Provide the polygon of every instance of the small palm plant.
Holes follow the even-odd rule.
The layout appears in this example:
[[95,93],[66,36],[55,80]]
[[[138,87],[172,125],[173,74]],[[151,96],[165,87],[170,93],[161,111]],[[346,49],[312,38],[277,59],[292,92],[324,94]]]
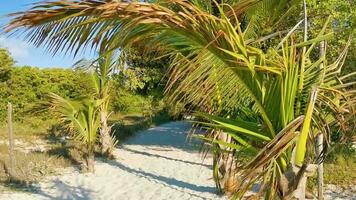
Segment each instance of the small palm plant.
[[59,117],[62,122],[68,126],[69,130],[73,131],[75,135],[75,138],[82,142],[86,147],[84,155],[86,164],[85,162],[86,171],[90,172],[94,172],[94,149],[98,136],[98,130],[100,125],[99,108],[103,101],[94,100],[93,98],[88,99],[84,98],[75,101],[67,100],[55,94],[50,94],[50,109],[56,113]]
[[96,98],[101,100],[102,102],[99,109],[100,115],[100,134],[101,150],[102,154],[109,158],[113,158],[113,149],[117,142],[115,136],[111,136],[111,128],[108,124],[109,110],[110,97],[111,81],[111,76],[115,71],[118,67],[118,62],[114,62],[113,53],[102,53],[100,57],[93,62],[85,63],[87,62],[78,62],[76,67],[88,71],[92,74],[92,78],[95,88],[96,94]]

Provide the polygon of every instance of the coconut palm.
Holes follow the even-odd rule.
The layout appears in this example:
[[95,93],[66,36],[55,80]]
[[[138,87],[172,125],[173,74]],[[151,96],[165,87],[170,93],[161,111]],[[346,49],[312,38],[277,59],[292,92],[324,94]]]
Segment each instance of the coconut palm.
[[[55,52],[63,48],[75,52],[84,47],[90,47],[111,50],[119,48],[124,49],[140,41],[153,45],[163,46],[175,58],[172,64],[170,83],[167,88],[172,91],[171,98],[177,101],[183,100],[206,109],[210,114],[200,113],[196,115],[208,120],[199,123],[211,131],[210,137],[201,137],[212,144],[212,150],[227,153],[223,158],[230,178],[240,180],[237,185],[232,186],[233,197],[241,197],[254,183],[260,183],[260,194],[264,194],[266,199],[285,198],[295,195],[295,191],[305,180],[305,175],[310,169],[309,165],[313,160],[310,143],[316,134],[323,133],[326,140],[331,126],[342,128],[347,124],[346,112],[354,113],[352,105],[355,101],[355,92],[347,89],[352,83],[345,83],[350,76],[338,77],[339,72],[346,54],[346,48],[335,62],[327,63],[325,56],[315,59],[311,56],[317,43],[332,37],[332,33],[325,33],[326,25],[315,39],[300,41],[295,28],[286,35],[276,47],[264,51],[256,45],[270,36],[259,39],[248,38],[246,32],[250,26],[242,26],[239,19],[243,5],[256,2],[251,0],[242,1],[235,7],[215,5],[217,15],[206,9],[202,9],[195,1],[171,0],[170,5],[134,2],[100,1],[60,1],[40,4],[32,10],[17,14],[6,29],[10,31],[26,28],[29,41],[37,45],[45,45]],[[230,117],[226,115],[217,116],[210,113],[224,114],[224,108],[230,108]],[[214,175],[219,176],[218,168],[214,168]],[[219,137],[227,134],[228,137]]]
[[94,150],[95,144],[97,140],[97,135],[98,129],[100,125],[100,119],[98,114],[99,110],[99,107],[102,103],[102,101],[98,101],[93,99],[94,98],[88,99],[84,98],[79,100],[71,101],[72,100],[67,100],[55,94],[50,94],[50,109],[56,113],[57,113],[62,122],[67,125],[69,129],[73,131],[75,135],[75,138],[82,142],[86,147],[84,156],[86,161],[85,165],[88,172],[94,172]]
[[[28,40],[37,45],[45,45],[55,53],[61,50],[76,54],[81,48],[90,46],[102,52],[109,49],[114,50],[118,47],[115,43],[112,48],[106,45],[112,42],[108,42],[115,38],[120,40],[121,24],[127,22],[120,20],[107,18],[104,20],[97,18],[91,18],[95,15],[88,15],[85,13],[81,13],[80,9],[90,9],[91,6],[114,6],[118,3],[128,6],[127,3],[112,1],[66,1],[64,2],[41,3],[34,5],[32,15],[34,18],[30,19],[32,24],[37,30],[41,29],[45,35],[28,34]],[[229,1],[217,1],[221,5],[227,5],[222,8],[227,10],[230,19],[234,19],[234,11],[241,18],[246,18],[251,22],[245,22],[246,26],[246,34],[250,38],[257,37],[256,30],[265,30],[266,28],[260,26],[262,21],[268,21],[268,24],[274,24],[276,27],[285,17],[287,12],[293,9],[295,4],[292,0],[289,5],[277,0],[231,0]],[[108,113],[107,109],[108,105],[108,74],[112,69],[113,65],[104,61],[91,66],[95,68],[94,72],[96,77],[97,93],[100,99],[105,96],[106,102],[101,105],[101,127],[100,131],[101,135],[102,153],[111,157],[111,147],[114,142],[109,136],[110,128],[107,124],[107,119]],[[207,1],[195,0],[191,2],[198,8],[213,15],[219,16],[218,4],[214,1],[209,0]],[[163,6],[174,9],[174,1],[159,1],[152,1],[156,2]],[[17,22],[21,23],[27,21],[28,15],[20,21],[16,20],[7,28],[12,29],[13,24],[15,27]],[[62,7],[60,12],[50,14],[49,8]],[[274,10],[272,18],[269,11],[272,7]],[[45,12],[36,14],[36,10],[41,10]],[[251,17],[253,12],[254,15],[258,14],[258,17]],[[150,42],[145,42],[146,46],[150,46]],[[94,29],[101,30],[95,34]],[[170,51],[165,48],[165,53]],[[119,46],[122,49],[125,45]],[[37,18],[42,15],[42,19]],[[142,3],[136,3],[138,6]],[[264,33],[269,31],[260,31]],[[102,58],[98,61],[105,59],[106,58]]]
[[109,158],[113,158],[113,147],[116,145],[117,141],[114,136],[110,135],[111,131],[111,127],[108,125],[108,121],[109,113],[108,109],[110,101],[110,96],[111,82],[110,77],[115,71],[118,67],[117,63],[113,61],[113,53],[102,53],[101,57],[92,62],[86,63],[88,62],[78,62],[76,67],[79,68],[84,69],[92,73],[93,81],[95,88],[96,94],[96,98],[101,100],[102,102],[100,106],[100,125],[101,147],[101,153]]

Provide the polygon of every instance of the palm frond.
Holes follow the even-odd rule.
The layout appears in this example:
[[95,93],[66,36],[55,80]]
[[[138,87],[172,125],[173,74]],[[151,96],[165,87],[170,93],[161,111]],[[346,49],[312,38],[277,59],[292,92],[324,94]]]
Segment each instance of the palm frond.
[[98,108],[102,102],[97,100],[91,99],[71,100],[67,100],[55,94],[50,94],[50,108],[53,112],[58,114],[58,116],[63,123],[67,124],[70,130],[74,131],[76,138],[86,144],[90,145],[94,145],[97,140],[97,134],[100,123],[100,119],[98,113]]

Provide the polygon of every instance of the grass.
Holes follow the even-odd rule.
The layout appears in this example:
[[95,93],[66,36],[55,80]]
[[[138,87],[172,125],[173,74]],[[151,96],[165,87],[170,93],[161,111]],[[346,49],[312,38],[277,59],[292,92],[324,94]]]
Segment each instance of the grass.
[[[46,152],[31,152],[25,153],[17,150],[14,152],[15,162],[15,166],[13,170],[13,173],[10,177],[9,171],[10,169],[8,153],[8,149],[7,145],[0,145],[0,183],[8,189],[11,188],[18,188],[18,189],[31,187],[33,183],[35,183],[41,180],[45,177],[51,175],[57,174],[59,172],[59,168],[65,168],[71,165],[69,161],[63,157],[55,155],[51,155]],[[5,190],[5,188],[0,188],[0,190]]]
[[[324,166],[324,184],[329,184],[336,185],[342,188],[348,188],[352,186],[356,185],[356,160],[352,159],[349,158],[344,161],[349,164],[341,163],[325,163]],[[312,191],[316,192],[317,186],[317,176],[315,173],[314,176],[310,177],[308,180],[308,187],[310,191]]]
[[324,177],[326,185],[327,184],[332,184],[344,187],[353,186],[351,185],[356,185],[356,161],[351,161],[348,165],[332,164],[326,164],[325,167],[325,173]]
[[15,149],[14,153],[15,161],[14,173],[10,177],[9,170],[8,137],[7,128],[4,124],[0,128],[0,191],[5,190],[25,190],[30,187],[35,183],[40,181],[47,176],[56,174],[61,171],[59,169],[65,168],[71,166],[71,162],[66,157],[51,153],[44,150],[54,148],[59,145],[58,142],[50,140],[48,131],[53,124],[53,121],[44,121],[34,117],[31,122],[27,121],[19,122],[15,122],[13,125],[15,145]]
[[325,161],[325,167],[324,178],[326,183],[344,186],[356,185],[356,148],[352,147],[352,143],[335,145],[331,151],[328,155]]
[[[47,130],[51,124],[47,121],[42,121],[43,124],[40,126],[33,126],[32,124],[16,122],[13,125],[14,134],[18,140],[25,141],[30,143],[36,139],[45,138],[47,135]],[[5,124],[3,124],[0,128],[0,140],[6,140],[8,137],[7,128]]]
[[[343,188],[347,188],[350,186],[356,185],[356,158],[355,149],[352,148],[351,145],[342,145],[336,145],[334,149],[327,157],[324,164],[324,184],[331,184],[336,185]],[[317,185],[317,178],[316,173],[314,176],[308,179],[308,188],[311,190],[315,190]]]

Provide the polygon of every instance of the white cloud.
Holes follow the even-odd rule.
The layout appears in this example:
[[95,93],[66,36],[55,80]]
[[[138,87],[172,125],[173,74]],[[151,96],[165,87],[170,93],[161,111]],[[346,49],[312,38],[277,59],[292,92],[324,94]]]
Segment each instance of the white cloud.
[[30,56],[30,45],[23,41],[18,39],[10,38],[0,37],[0,47],[2,48],[6,48],[11,54],[14,59],[18,61],[26,58]]

